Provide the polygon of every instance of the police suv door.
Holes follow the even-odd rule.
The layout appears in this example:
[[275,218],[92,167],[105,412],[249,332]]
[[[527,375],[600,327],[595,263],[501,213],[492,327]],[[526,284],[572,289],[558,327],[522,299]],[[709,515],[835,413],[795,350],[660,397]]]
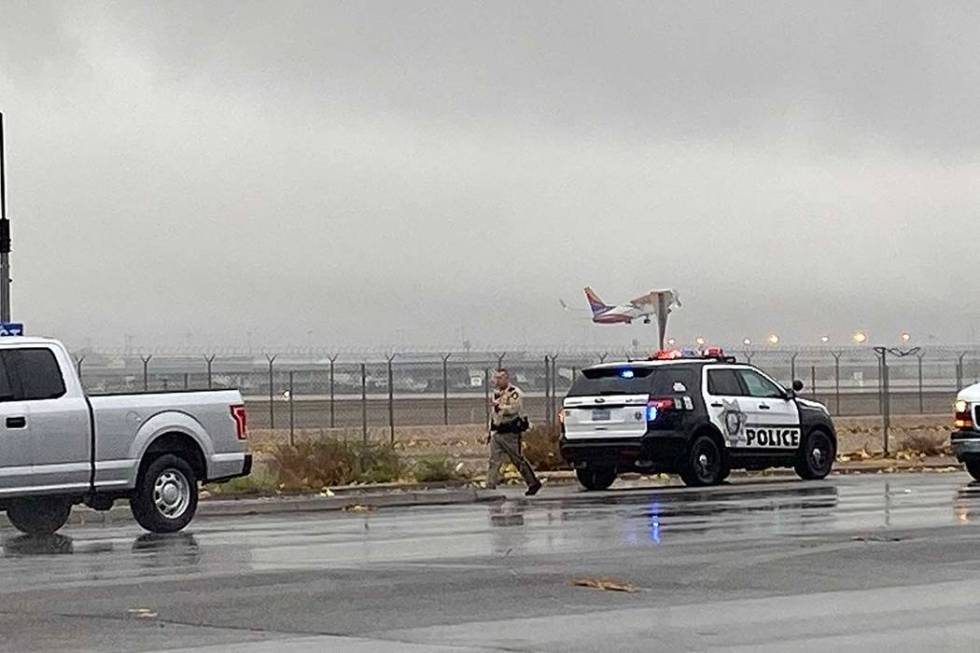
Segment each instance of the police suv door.
[[705,401],[710,420],[721,431],[729,448],[795,449],[799,445],[800,425],[798,409],[794,401],[785,399],[782,389],[772,380],[751,368],[736,366],[713,366],[706,366],[703,382]]
[[786,393],[775,381],[756,369],[745,367],[736,370],[747,396],[746,411],[749,416],[746,428],[746,446],[773,449],[797,449],[800,442],[800,423],[799,412],[796,402],[786,397]]

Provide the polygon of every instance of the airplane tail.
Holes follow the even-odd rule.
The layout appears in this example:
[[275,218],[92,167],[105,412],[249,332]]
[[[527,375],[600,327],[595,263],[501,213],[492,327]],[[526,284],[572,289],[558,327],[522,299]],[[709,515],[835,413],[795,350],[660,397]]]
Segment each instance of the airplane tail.
[[591,310],[594,316],[598,315],[603,312],[609,309],[611,307],[604,303],[592,289],[591,287],[586,287],[584,290]]

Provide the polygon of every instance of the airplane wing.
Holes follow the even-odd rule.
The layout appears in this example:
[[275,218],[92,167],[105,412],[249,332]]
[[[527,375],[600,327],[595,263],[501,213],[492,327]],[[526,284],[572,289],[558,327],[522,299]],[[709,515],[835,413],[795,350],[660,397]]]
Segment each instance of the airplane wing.
[[585,309],[578,308],[569,306],[563,299],[559,298],[559,302],[562,309],[566,312],[576,313],[580,313],[584,314],[590,312]]
[[631,304],[641,309],[648,307],[655,308],[658,300],[658,296],[662,295],[666,296],[668,311],[672,306],[680,307],[682,306],[678,296],[677,292],[671,289],[664,289],[662,290],[653,290],[641,296],[631,300]]

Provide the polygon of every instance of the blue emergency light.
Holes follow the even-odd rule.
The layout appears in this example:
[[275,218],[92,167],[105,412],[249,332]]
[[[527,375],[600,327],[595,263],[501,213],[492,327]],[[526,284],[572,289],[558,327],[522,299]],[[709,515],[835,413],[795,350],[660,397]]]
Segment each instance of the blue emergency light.
[[631,369],[625,369],[620,372],[620,376],[625,379],[629,379],[634,378],[635,374],[633,370]]

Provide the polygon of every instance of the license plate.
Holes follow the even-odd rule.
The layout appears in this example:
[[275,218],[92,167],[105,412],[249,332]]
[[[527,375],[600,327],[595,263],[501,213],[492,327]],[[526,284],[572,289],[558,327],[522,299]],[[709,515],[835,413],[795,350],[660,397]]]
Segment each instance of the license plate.
[[609,409],[594,409],[592,412],[592,421],[609,421],[611,418],[611,413]]

